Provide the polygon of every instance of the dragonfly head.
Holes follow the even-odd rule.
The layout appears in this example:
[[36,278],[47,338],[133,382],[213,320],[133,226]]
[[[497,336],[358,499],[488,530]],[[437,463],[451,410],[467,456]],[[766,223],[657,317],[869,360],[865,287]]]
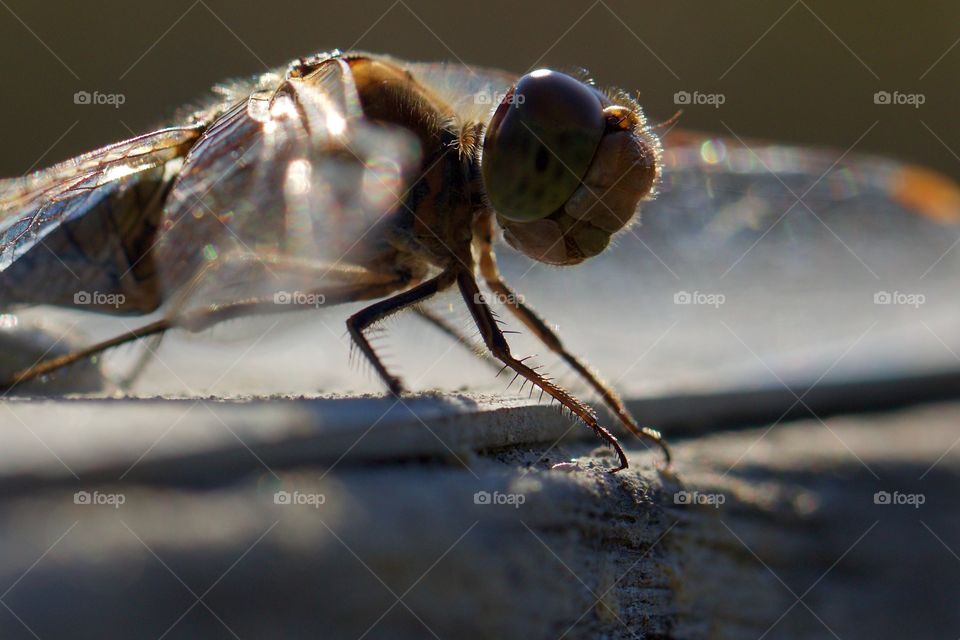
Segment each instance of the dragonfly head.
[[614,234],[627,226],[634,218],[641,200],[651,195],[660,173],[660,146],[657,137],[649,130],[638,104],[624,96],[616,96],[616,101],[593,87],[570,76],[550,70],[537,70],[522,77],[507,93],[496,110],[486,130],[481,166],[485,192],[510,245],[535,260],[558,265],[574,265],[605,250]]

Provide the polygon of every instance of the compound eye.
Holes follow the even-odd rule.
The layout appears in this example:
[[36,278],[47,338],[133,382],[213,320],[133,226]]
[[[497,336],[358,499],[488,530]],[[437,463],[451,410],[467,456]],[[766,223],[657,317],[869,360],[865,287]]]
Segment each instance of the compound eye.
[[507,93],[490,122],[484,140],[482,163],[482,174],[488,198],[499,215],[516,222],[526,222],[544,218],[563,206],[580,185],[589,168],[605,130],[605,118],[600,97],[591,87],[565,74],[543,69],[528,73]]

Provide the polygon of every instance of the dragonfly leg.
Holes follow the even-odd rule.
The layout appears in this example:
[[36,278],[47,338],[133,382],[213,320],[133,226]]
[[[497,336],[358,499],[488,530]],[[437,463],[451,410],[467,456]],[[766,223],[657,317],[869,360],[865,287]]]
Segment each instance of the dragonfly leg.
[[552,351],[558,355],[600,395],[603,401],[630,432],[642,439],[650,441],[662,451],[667,465],[671,463],[671,452],[659,431],[648,427],[640,427],[631,415],[614,389],[604,381],[599,376],[588,364],[566,349],[557,335],[537,313],[523,302],[522,296],[518,296],[504,281],[497,267],[491,241],[492,231],[478,234],[480,245],[480,271],[485,281],[490,288],[516,317],[544,344]]
[[[277,304],[273,297],[255,298],[185,312],[184,308],[199,282],[210,275],[210,270],[206,269],[200,271],[176,298],[171,301],[166,316],[142,327],[125,332],[107,340],[61,356],[40,362],[15,374],[8,380],[0,382],[0,389],[11,389],[22,383],[124,344],[163,333],[173,328],[184,328],[192,332],[199,332],[223,321],[253,315],[265,315],[312,309],[316,307],[306,295],[304,303]],[[403,286],[403,280],[397,277],[392,280],[386,279],[384,275],[371,272],[366,277],[363,272],[343,269],[343,276],[349,283],[333,287],[324,287],[322,292],[325,298],[325,304],[335,304],[385,296]],[[301,274],[311,268],[318,277],[338,272],[336,268],[323,264],[307,265],[300,261],[271,261],[270,266],[275,270],[287,270]],[[223,268],[215,265],[211,269]]]
[[168,319],[161,319],[143,327],[123,333],[115,337],[76,351],[71,352],[55,358],[41,361],[28,368],[14,374],[9,380],[0,382],[0,389],[8,391],[23,383],[98,354],[109,349],[140,339],[159,334],[169,329],[170,325]]
[[405,308],[416,305],[453,284],[454,276],[449,272],[445,271],[437,276],[390,298],[376,302],[351,316],[347,321],[347,328],[354,342],[373,367],[392,393],[398,395],[404,391],[401,380],[390,374],[368,340],[364,332],[372,325]]
[[456,275],[461,294],[471,313],[479,329],[485,343],[495,357],[505,365],[553,398],[579,418],[603,440],[613,447],[619,459],[619,466],[611,470],[613,474],[628,467],[627,457],[618,441],[607,429],[600,425],[593,410],[561,387],[542,375],[535,369],[525,364],[524,360],[515,358],[511,353],[509,346],[490,309],[483,299],[476,281],[471,273],[462,270]]

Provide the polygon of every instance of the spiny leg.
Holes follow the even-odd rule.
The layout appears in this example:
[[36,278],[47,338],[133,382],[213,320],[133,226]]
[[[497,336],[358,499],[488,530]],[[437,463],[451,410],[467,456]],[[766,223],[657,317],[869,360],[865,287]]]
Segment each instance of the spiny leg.
[[[56,370],[115,347],[144,338],[161,334],[173,328],[185,328],[193,332],[198,332],[224,321],[252,315],[268,315],[316,308],[314,303],[293,301],[289,304],[277,304],[273,297],[255,298],[182,313],[183,308],[191,292],[201,280],[218,267],[214,267],[200,271],[173,302],[167,316],[141,327],[124,332],[114,337],[68,354],[40,362],[13,375],[10,379],[0,382],[0,390],[10,390],[22,383],[50,373]],[[386,280],[382,274],[369,272],[368,276],[357,270],[319,264],[314,264],[314,273],[318,276],[341,273],[354,282],[308,293],[323,293],[327,305],[381,297],[393,292],[403,285],[402,279]],[[280,270],[286,265],[302,274],[307,267],[301,262],[287,264],[283,261],[272,261],[271,266]]]
[[400,395],[404,389],[400,379],[390,374],[375,351],[364,333],[370,326],[403,309],[424,301],[453,283],[453,276],[446,271],[437,276],[395,296],[377,302],[352,315],[347,321],[347,328],[354,342],[393,394]]
[[88,347],[37,363],[30,367],[13,374],[10,379],[0,383],[0,389],[8,391],[23,383],[48,374],[87,358],[92,357],[112,348],[140,339],[159,334],[171,328],[167,319],[161,319],[137,329],[128,331],[109,339],[95,344]]
[[598,393],[605,403],[630,432],[641,438],[651,441],[664,453],[666,464],[670,464],[672,458],[670,450],[659,431],[646,427],[640,427],[629,413],[618,394],[606,383],[584,362],[565,348],[560,339],[536,313],[522,301],[504,281],[498,270],[492,246],[492,231],[489,220],[478,223],[484,225],[477,235],[480,245],[480,271],[491,290],[503,300],[508,309],[552,351],[556,353]]
[[628,463],[625,453],[615,437],[605,428],[599,424],[593,410],[569,393],[511,354],[509,346],[490,309],[483,300],[478,286],[472,274],[465,271],[458,271],[457,280],[463,299],[470,310],[488,348],[502,363],[555,399],[579,418],[601,438],[613,447],[619,459],[619,466],[611,470],[613,474],[628,467]]

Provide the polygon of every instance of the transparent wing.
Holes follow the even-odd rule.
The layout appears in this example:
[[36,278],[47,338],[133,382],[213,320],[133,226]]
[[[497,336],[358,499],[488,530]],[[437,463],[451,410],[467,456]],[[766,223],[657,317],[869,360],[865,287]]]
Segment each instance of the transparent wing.
[[200,135],[201,126],[166,129],[140,136],[96,150],[25,177],[0,181],[0,270],[30,248],[60,222],[82,214],[94,202],[126,184],[125,179],[184,155],[189,147]]
[[487,122],[507,91],[517,81],[517,76],[504,71],[449,62],[423,63],[414,63],[394,60],[395,63],[411,72],[421,83],[427,86],[455,111],[464,122]]
[[679,133],[665,139],[663,182],[654,201],[643,205],[645,227],[651,237],[669,235],[672,241],[662,243],[692,270],[697,263],[724,267],[722,272],[731,275],[740,261],[749,260],[755,249],[771,258],[778,255],[784,260],[800,260],[799,248],[811,252],[823,241],[809,242],[815,237],[832,238],[870,277],[902,273],[907,266],[903,261],[919,256],[910,244],[944,238],[943,226],[960,222],[960,193],[952,182],[931,171],[888,159],[834,151],[738,141]]
[[635,394],[795,385],[799,392],[820,380],[851,380],[956,367],[960,344],[960,302],[955,294],[960,265],[960,192],[952,182],[931,171],[886,159],[832,151],[675,133],[664,140],[664,177],[656,198],[641,205],[642,222],[620,235],[606,254],[563,273],[537,268],[504,251],[501,260],[518,287],[549,318],[558,317],[571,344],[587,344],[595,365]]
[[271,295],[277,292],[320,287],[361,267],[366,270],[382,251],[403,197],[406,182],[419,162],[419,145],[409,134],[366,121],[346,61],[331,57],[300,73],[291,73],[274,89],[257,93],[233,107],[215,122],[192,149],[169,198],[157,258],[166,268],[162,275],[167,292],[175,292],[190,284],[195,302],[206,306]]
[[[69,303],[78,286],[106,294],[122,292],[120,280],[128,273],[156,223],[147,209],[172,178],[176,165],[200,134],[202,124],[161,130],[102,148],[22,178],[0,181],[0,303]],[[133,306],[148,304],[128,292]]]

